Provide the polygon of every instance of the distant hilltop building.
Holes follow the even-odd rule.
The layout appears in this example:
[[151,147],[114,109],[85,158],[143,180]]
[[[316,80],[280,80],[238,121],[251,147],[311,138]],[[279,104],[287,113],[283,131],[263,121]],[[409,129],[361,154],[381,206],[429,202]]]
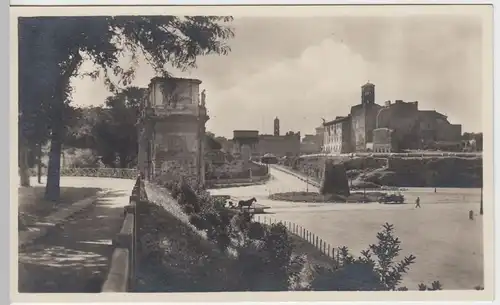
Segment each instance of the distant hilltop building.
[[274,136],[279,136],[280,134],[280,122],[277,116],[274,120]]
[[268,153],[272,154],[278,157],[289,156],[295,156],[300,154],[301,142],[300,132],[294,132],[290,131],[283,135],[280,135],[280,122],[277,116],[274,120],[274,134],[261,134],[256,130],[233,130],[233,154],[240,155],[242,154],[242,149],[247,155],[249,149],[251,156],[262,156]]
[[380,152],[386,152],[428,148],[433,147],[435,143],[444,142],[449,143],[459,149],[461,144],[461,124],[452,124],[448,121],[446,116],[436,111],[418,110],[418,102],[405,102],[397,99],[394,103],[388,101],[382,106],[375,103],[375,85],[369,82],[361,87],[361,103],[351,107],[351,111],[347,116],[337,117],[333,121],[324,122],[323,152],[330,153],[343,153],[369,151]]

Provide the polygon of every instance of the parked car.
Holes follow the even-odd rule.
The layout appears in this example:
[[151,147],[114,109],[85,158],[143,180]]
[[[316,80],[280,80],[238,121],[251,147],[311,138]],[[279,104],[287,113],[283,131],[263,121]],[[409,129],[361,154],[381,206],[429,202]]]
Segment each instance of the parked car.
[[405,200],[404,195],[400,194],[383,194],[378,198],[378,202],[380,203],[389,204],[403,204]]

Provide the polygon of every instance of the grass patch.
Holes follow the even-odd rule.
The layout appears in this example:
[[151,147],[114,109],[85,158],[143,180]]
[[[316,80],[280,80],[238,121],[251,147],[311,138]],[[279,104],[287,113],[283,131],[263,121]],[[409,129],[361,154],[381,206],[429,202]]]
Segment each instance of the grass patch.
[[315,192],[307,192],[299,191],[297,192],[288,192],[271,194],[269,197],[270,199],[280,201],[298,202],[315,203],[352,203],[373,202],[377,202],[378,198],[385,192],[367,192],[364,195],[363,192],[355,192],[348,196],[337,195],[331,194],[325,195]]
[[96,188],[68,187],[61,187],[61,193],[59,202],[52,202],[44,199],[45,190],[45,186],[37,186],[33,187],[18,187],[18,212],[20,216],[19,230],[22,230],[24,227],[42,220],[56,210],[70,205],[76,202],[95,195],[102,189]]
[[230,273],[235,260],[216,249],[215,245],[198,234],[194,228],[178,219],[163,208],[153,203],[143,203],[142,211],[138,218],[139,236],[141,243],[138,253],[138,270],[136,288],[135,292],[208,292],[235,291],[234,283],[235,275]]

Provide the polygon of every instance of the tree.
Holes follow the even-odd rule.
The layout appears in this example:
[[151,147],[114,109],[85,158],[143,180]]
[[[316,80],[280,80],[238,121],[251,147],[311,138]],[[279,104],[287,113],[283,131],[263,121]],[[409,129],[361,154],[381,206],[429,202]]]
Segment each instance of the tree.
[[473,133],[465,132],[462,136],[462,140],[470,141],[471,140],[475,140],[475,147],[477,151],[482,151],[483,147],[483,133]]
[[94,149],[98,155],[103,156],[102,160],[104,164],[112,167],[126,168],[135,165],[138,151],[138,137],[136,124],[140,114],[141,101],[146,97],[146,88],[130,87],[106,99],[106,106],[100,114],[98,121],[92,130],[92,135],[94,139],[92,149]]
[[[196,58],[201,55],[216,54],[226,55],[230,50],[225,41],[233,36],[233,31],[225,25],[231,21],[232,17],[202,16],[191,16],[187,17],[167,16],[95,16],[91,17],[49,17],[19,18],[19,35],[20,63],[19,67],[21,99],[23,103],[33,103],[39,107],[49,110],[51,138],[51,144],[47,182],[45,195],[47,200],[58,201],[60,192],[60,158],[64,133],[64,118],[63,107],[66,101],[71,101],[70,78],[81,74],[78,70],[86,58],[91,61],[98,67],[88,75],[95,78],[102,74],[109,89],[114,92],[121,85],[127,86],[133,79],[138,62],[138,55],[142,53],[148,62],[160,76],[169,77],[166,64],[184,70],[196,66]],[[120,66],[119,59],[125,55],[130,55],[132,59],[130,66],[125,69]],[[116,84],[110,76],[116,76],[119,80]],[[30,90],[39,94],[23,94]]]
[[205,136],[206,144],[207,142],[207,147],[211,150],[221,150],[222,148],[222,146],[220,142],[216,139],[214,134],[212,133],[207,132]]

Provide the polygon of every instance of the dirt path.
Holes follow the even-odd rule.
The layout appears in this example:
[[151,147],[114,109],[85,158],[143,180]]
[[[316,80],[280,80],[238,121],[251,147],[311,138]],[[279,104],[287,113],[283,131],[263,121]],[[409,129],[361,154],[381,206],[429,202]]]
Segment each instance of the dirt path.
[[65,293],[99,292],[109,267],[109,262],[113,249],[111,245],[111,240],[120,230],[123,220],[123,205],[127,204],[128,194],[124,191],[114,191],[99,199],[96,204],[80,214],[72,217],[61,230],[51,232],[46,236],[37,240],[35,244],[29,247],[19,254],[19,284],[18,288],[20,293],[38,293],[42,292]]

